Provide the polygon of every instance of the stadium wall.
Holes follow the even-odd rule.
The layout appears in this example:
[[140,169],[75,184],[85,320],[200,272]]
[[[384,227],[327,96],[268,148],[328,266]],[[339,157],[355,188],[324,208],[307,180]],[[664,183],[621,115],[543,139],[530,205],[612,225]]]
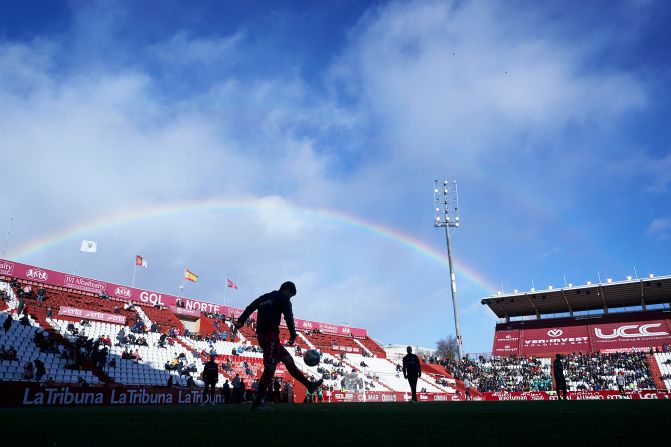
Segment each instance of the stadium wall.
[[650,312],[622,313],[614,315],[601,315],[587,319],[583,317],[571,319],[541,320],[531,320],[496,325],[492,354],[502,356],[516,355],[525,356],[539,356],[557,353],[578,352],[600,352],[647,351],[671,343],[671,323],[668,312],[652,311]]
[[[0,276],[13,277],[23,280],[76,290],[97,295],[104,291],[108,295],[117,299],[127,300],[177,309],[177,300],[181,300],[184,304],[184,313],[194,315],[201,312],[216,313],[236,317],[242,313],[243,309],[236,308],[149,290],[135,288],[51,270],[39,267],[6,260],[0,258]],[[367,330],[360,328],[354,328],[309,320],[295,319],[296,328],[300,330],[312,330],[317,329],[326,334],[360,337],[368,337]],[[178,309],[177,314],[183,313]]]

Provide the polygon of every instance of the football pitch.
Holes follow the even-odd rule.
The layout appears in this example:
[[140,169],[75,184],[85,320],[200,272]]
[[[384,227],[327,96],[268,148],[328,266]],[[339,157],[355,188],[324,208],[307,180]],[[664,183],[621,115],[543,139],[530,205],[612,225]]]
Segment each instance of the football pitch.
[[402,445],[417,447],[428,445],[572,445],[641,445],[646,441],[668,439],[668,430],[671,419],[671,400],[615,400],[611,401],[573,401],[409,403],[377,403],[294,405],[276,405],[273,412],[251,412],[248,405],[198,406],[90,407],[0,409],[3,430],[0,445],[53,446],[115,446],[134,445],[142,446],[259,445],[315,445],[319,446]]

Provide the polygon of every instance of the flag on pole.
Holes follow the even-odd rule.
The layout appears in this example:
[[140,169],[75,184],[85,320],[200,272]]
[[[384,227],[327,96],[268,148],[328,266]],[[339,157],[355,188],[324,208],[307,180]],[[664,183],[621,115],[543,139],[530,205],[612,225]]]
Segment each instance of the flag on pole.
[[237,285],[232,281],[229,279],[227,279],[227,287],[230,288],[238,289]]
[[148,267],[148,262],[139,255],[136,255],[135,264],[136,266],[140,266],[146,268]]
[[199,277],[192,272],[187,269],[185,269],[184,272],[184,278],[189,281],[194,282],[196,282],[198,278]]
[[80,251],[83,252],[96,253],[97,251],[97,244],[95,241],[83,240],[81,246]]

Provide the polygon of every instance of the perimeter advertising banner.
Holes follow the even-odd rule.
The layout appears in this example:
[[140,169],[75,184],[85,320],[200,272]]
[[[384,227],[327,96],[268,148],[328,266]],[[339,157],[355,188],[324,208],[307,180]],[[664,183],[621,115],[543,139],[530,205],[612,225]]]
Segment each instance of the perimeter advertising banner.
[[[165,388],[110,386],[79,388],[72,385],[47,386],[34,383],[16,382],[0,382],[0,407],[49,407],[72,406],[114,406],[137,405],[192,405],[202,403],[202,388]],[[410,399],[410,393],[386,391],[366,392],[365,397],[362,392],[355,392],[325,391],[323,401],[332,403],[351,402],[404,402]],[[503,401],[518,400],[556,400],[556,394],[545,392],[496,392],[484,393],[473,400]],[[606,400],[623,399],[618,391],[577,391],[568,393],[569,400]],[[463,395],[439,393],[418,393],[418,400],[426,402],[444,402],[465,400]],[[625,391],[626,399],[668,399],[671,393],[652,390]],[[214,403],[223,404],[221,394],[217,392]]]
[[[183,305],[183,312],[192,315],[202,312],[239,316],[244,310],[235,308],[148,290],[129,287],[88,278],[59,272],[11,261],[0,259],[0,275],[38,282],[53,286],[73,289],[95,294],[99,294],[104,291],[108,295],[120,299],[167,307],[176,307],[178,299]],[[358,328],[352,328],[311,321],[296,319],[296,329],[318,329],[323,332],[341,335],[352,335],[356,337],[367,337],[367,330]]]
[[556,327],[533,329],[524,329],[520,331],[520,347],[519,351],[520,355],[530,355],[551,352],[590,351],[589,332],[587,326],[563,326]]
[[[97,406],[152,405],[190,405],[202,403],[202,388],[165,388],[113,386],[104,386],[84,388],[79,388],[72,385],[63,385],[47,386],[34,383],[16,382],[0,382],[0,407],[18,407]],[[409,393],[382,391],[361,393],[328,391],[324,393],[324,402],[403,402],[409,399]],[[417,393],[420,401],[439,401],[458,400],[459,396],[434,393]],[[215,403],[223,404],[220,393],[216,393]]]
[[[606,391],[571,391],[567,393],[568,400],[614,400],[626,398],[627,399],[668,399],[671,393],[667,392],[660,392],[653,390],[625,391],[625,397],[621,396],[619,391],[611,390]],[[555,393],[532,391],[534,392],[490,392],[482,393],[482,397],[473,400],[504,401],[516,400],[520,401],[543,400],[556,400],[557,398]]]
[[666,320],[659,320],[637,321],[622,323],[600,324],[591,325],[590,328],[595,349],[604,352],[612,351],[635,350],[646,350],[653,346],[661,346],[665,344],[671,344],[671,329]]

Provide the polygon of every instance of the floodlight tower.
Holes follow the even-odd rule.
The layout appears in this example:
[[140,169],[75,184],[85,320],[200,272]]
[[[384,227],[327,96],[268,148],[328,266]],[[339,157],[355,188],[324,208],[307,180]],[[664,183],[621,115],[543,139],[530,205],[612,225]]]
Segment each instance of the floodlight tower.
[[456,288],[456,279],[453,267],[451,248],[450,228],[455,228],[459,227],[458,193],[456,180],[451,183],[446,179],[441,185],[437,179],[434,183],[434,203],[435,215],[434,226],[437,228],[444,227],[445,229],[451,288],[451,293],[456,334],[459,358],[463,358],[462,340],[458,307]]

